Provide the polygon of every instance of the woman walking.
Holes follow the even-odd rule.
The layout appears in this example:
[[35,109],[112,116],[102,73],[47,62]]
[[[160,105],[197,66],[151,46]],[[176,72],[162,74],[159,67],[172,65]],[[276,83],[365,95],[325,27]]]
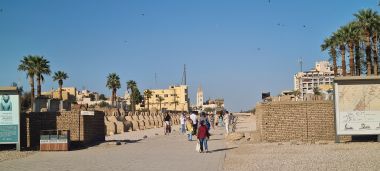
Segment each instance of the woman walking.
[[189,118],[191,117],[187,117],[186,122],[186,133],[188,137],[188,141],[192,141],[193,127],[193,123],[191,119]]
[[197,138],[198,138],[200,146],[200,153],[203,153],[204,150],[207,154],[208,152],[208,147],[207,140],[208,140],[210,135],[207,128],[205,124],[205,121],[201,121],[198,130]]

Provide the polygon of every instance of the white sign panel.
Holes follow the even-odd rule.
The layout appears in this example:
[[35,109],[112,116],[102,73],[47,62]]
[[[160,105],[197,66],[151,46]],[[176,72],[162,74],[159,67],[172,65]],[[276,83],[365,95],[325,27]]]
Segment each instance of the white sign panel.
[[18,143],[19,139],[19,115],[20,111],[19,106],[19,96],[17,95],[4,94],[0,94],[0,143]]
[[89,115],[94,116],[94,111],[81,111],[81,115]]
[[336,119],[336,123],[337,135],[361,135],[380,134],[380,84],[361,84],[357,81],[353,84],[346,83],[342,84],[338,80],[338,83],[335,83],[335,97]]

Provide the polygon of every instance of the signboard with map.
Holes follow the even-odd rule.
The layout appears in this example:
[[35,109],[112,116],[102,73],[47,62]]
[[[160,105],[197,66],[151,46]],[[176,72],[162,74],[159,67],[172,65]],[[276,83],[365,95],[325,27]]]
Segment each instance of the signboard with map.
[[0,87],[0,144],[16,144],[18,150],[20,149],[19,144],[20,138],[19,140],[20,134],[19,126],[20,122],[20,102],[18,92],[16,88],[10,87]]
[[357,77],[350,77],[346,78],[335,78],[335,95],[336,131],[337,135],[363,135],[380,134],[380,78],[376,77],[367,78]]

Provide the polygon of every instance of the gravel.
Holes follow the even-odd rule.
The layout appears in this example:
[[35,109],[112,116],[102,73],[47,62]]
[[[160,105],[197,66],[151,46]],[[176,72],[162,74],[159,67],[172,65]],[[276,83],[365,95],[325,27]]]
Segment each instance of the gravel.
[[282,145],[275,143],[247,144],[243,144],[236,148],[232,149],[227,152],[224,168],[226,170],[378,170],[380,167],[380,144],[375,142],[356,142],[352,143],[343,143],[337,144],[333,143],[325,144],[307,144],[293,145],[289,143],[282,143]]
[[8,150],[4,151],[0,151],[0,162],[4,162],[2,161],[17,159],[24,158],[37,152],[33,151],[20,151],[22,152],[13,150],[12,151]]

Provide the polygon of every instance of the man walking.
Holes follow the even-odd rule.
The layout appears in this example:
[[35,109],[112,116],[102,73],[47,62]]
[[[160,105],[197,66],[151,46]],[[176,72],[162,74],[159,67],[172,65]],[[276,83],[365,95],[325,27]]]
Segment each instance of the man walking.
[[190,116],[191,121],[192,119],[193,125],[193,135],[195,135],[198,127],[197,126],[197,116],[195,112],[194,110]]

